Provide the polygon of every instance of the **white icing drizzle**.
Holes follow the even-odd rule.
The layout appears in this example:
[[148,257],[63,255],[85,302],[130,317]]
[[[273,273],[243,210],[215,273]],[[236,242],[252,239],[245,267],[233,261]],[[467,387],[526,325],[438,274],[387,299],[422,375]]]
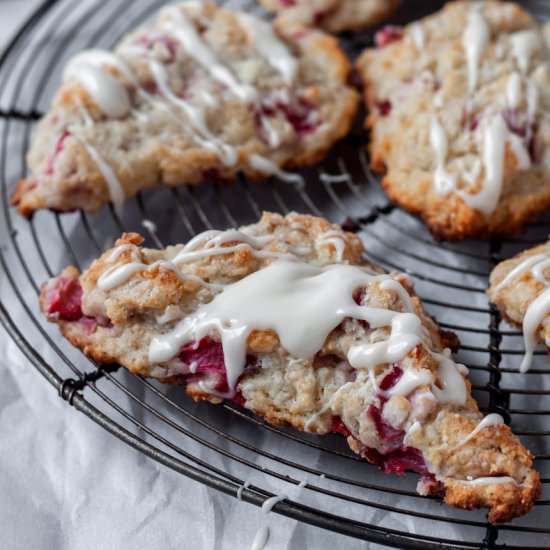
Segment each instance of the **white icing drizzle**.
[[334,230],[330,230],[326,232],[321,234],[316,238],[315,243],[315,248],[318,250],[324,247],[333,246],[335,250],[335,262],[339,263],[343,262],[345,249],[345,242],[341,233],[341,232]]
[[425,36],[424,31],[420,23],[414,23],[411,27],[411,32],[414,43],[416,47],[419,51],[423,51],[425,46]]
[[183,310],[176,306],[168,306],[163,314],[156,316],[156,322],[161,325],[163,325],[180,319],[184,314]]
[[107,258],[109,262],[113,262],[117,260],[122,254],[128,251],[132,251],[134,257],[137,252],[137,247],[133,244],[127,243],[115,247],[110,253]]
[[510,109],[517,109],[521,101],[522,95],[522,84],[521,77],[516,71],[509,76],[507,83],[506,93],[507,99],[507,103]]
[[140,262],[130,262],[124,264],[115,266],[102,273],[97,282],[98,287],[102,290],[107,291],[119,286],[130,278],[134,274],[147,268],[148,266]]
[[[236,230],[230,230],[223,232],[213,230],[209,230],[194,237],[176,256],[172,261],[175,264],[179,264],[197,260],[212,256],[228,254],[243,249],[244,246],[252,251],[254,256],[258,258],[269,258],[295,260],[295,255],[288,253],[283,253],[261,250],[262,245],[274,239],[271,235],[255,237]],[[238,244],[226,247],[221,245],[233,242],[237,242]]]
[[501,115],[496,115],[484,126],[483,143],[483,161],[485,172],[485,183],[477,194],[471,194],[461,190],[459,192],[461,196],[468,205],[488,215],[494,211],[498,203],[502,189],[504,174],[504,160],[505,146],[508,135],[507,127]]
[[390,337],[386,340],[368,345],[363,344],[352,346],[348,353],[349,364],[356,368],[363,368],[372,371],[378,364],[399,362],[413,349],[422,342],[422,329],[419,317],[410,313],[398,313],[387,310],[378,310],[375,315],[370,317],[371,320],[365,318],[374,329],[383,326],[387,326],[388,320],[391,325]]
[[537,342],[537,332],[539,327],[550,312],[550,288],[547,288],[544,292],[537,297],[529,306],[525,314],[523,321],[523,328],[525,348],[525,354],[520,367],[520,372],[524,373],[529,370],[532,362],[534,350]]
[[540,39],[536,31],[532,30],[524,30],[512,34],[510,38],[512,50],[512,54],[516,60],[518,66],[520,70],[524,75],[528,73],[531,60],[533,53],[540,47]]
[[445,353],[441,354],[432,352],[432,356],[439,362],[438,378],[440,387],[434,384],[432,391],[435,397],[441,402],[456,403],[461,405],[465,404],[468,397],[468,391],[463,376],[464,369],[467,370],[463,365],[457,364],[451,359],[449,350],[445,350]]
[[459,443],[459,445],[463,445],[472,439],[476,435],[480,432],[487,427],[500,425],[504,423],[503,417],[499,414],[495,413],[491,413],[482,419],[478,424],[474,430]]
[[550,266],[550,254],[546,252],[527,257],[509,272],[495,288],[495,293],[505,288],[514,280],[523,274],[529,272],[540,282],[548,288],[530,303],[524,316],[522,326],[524,341],[525,353],[520,366],[520,372],[524,373],[528,371],[532,363],[534,350],[537,343],[537,333],[540,326],[544,320],[550,313],[550,280],[546,277],[545,272]]
[[543,253],[530,256],[524,260],[511,270],[495,288],[495,291],[498,291],[502,289],[507,286],[510,282],[521,274],[531,270],[535,265],[550,258],[549,254]]
[[470,95],[475,91],[478,81],[478,71],[481,56],[488,43],[490,36],[490,29],[480,10],[479,4],[473,4],[468,16],[468,21],[463,36],[463,46],[466,53],[468,73],[468,91]]
[[420,386],[425,385],[432,385],[434,381],[432,373],[427,369],[416,369],[410,368],[405,370],[403,374],[395,386],[389,390],[379,392],[389,397],[398,396],[407,396]]
[[130,97],[123,83],[116,77],[102,69],[100,65],[107,64],[115,67],[126,75],[127,69],[122,62],[113,54],[99,50],[88,50],[70,59],[64,70],[64,81],[75,80],[82,84],[102,112],[109,117],[118,118],[126,116],[132,109]]
[[253,101],[257,96],[257,92],[253,87],[239,83],[229,69],[220,63],[216,55],[202,39],[195,26],[189,19],[181,7],[175,6],[163,9],[164,18],[163,27],[171,32],[171,33],[182,45],[189,56],[190,56],[207,70],[217,80],[222,83],[243,101]]
[[540,96],[539,91],[534,81],[530,77],[527,81],[527,113],[529,125],[528,126],[528,132],[531,133],[531,124],[533,123],[538,107]]
[[496,476],[494,477],[481,477],[473,479],[465,480],[455,480],[455,481],[465,485],[473,486],[493,484],[501,484],[512,483],[518,485],[517,481],[513,478],[509,476]]
[[240,23],[244,27],[251,38],[257,51],[282,75],[287,84],[292,84],[295,78],[298,67],[298,61],[290,52],[286,45],[278,38],[274,32],[271,24],[260,19],[243,13],[239,13],[238,18]]
[[[294,358],[309,359],[320,350],[329,333],[347,317],[366,320],[371,328],[392,327],[388,340],[371,344],[358,344],[349,349],[348,360],[353,367],[370,369],[372,376],[377,365],[399,361],[416,346],[422,342],[422,324],[415,314],[357,305],[353,299],[354,289],[367,286],[374,281],[382,282],[390,278],[385,275],[372,276],[355,266],[337,265],[321,268],[296,262],[277,261],[226,288],[209,303],[201,305],[195,313],[181,320],[172,331],[154,338],[149,349],[149,360],[154,363],[162,363],[170,360],[185,343],[198,340],[214,332],[218,333],[222,342],[228,382],[232,394],[245,363],[247,338],[253,330],[275,330],[283,346]],[[434,387],[434,392],[441,401],[465,402],[467,392],[461,373],[451,359],[443,355],[434,354],[440,365],[439,376],[442,389]],[[425,377],[418,378],[418,384],[425,383]],[[298,311],[294,305],[298,303],[303,305]],[[295,311],[295,315],[289,316],[287,311]]]
[[268,542],[269,536],[269,527],[263,525],[257,532],[254,539],[253,543],[250,550],[263,550]]
[[456,177],[448,173],[445,167],[446,160],[448,153],[448,141],[447,136],[436,115],[434,115],[432,119],[430,131],[430,142],[433,150],[436,156],[436,169],[434,175],[434,189],[438,195],[444,196],[456,188]]
[[274,149],[280,146],[281,142],[281,138],[278,132],[274,129],[272,124],[269,119],[265,116],[261,116],[260,118],[262,129],[264,133],[269,147]]
[[142,226],[147,229],[150,233],[155,233],[157,232],[157,228],[156,224],[152,221],[145,218],[142,222]]
[[124,189],[110,165],[108,164],[94,147],[80,138],[74,136],[81,144],[84,147],[102,175],[107,185],[112,203],[117,209],[121,207],[125,197]]
[[195,140],[205,148],[213,150],[219,157],[222,162],[227,166],[232,166],[238,161],[238,154],[235,148],[227,144],[222,142],[213,136],[207,126],[202,109],[194,106],[188,102],[176,96],[172,91],[168,82],[167,72],[162,64],[154,60],[150,60],[149,65],[154,78],[160,92],[168,101],[183,111],[191,124],[201,136],[194,136]]
[[304,178],[300,174],[287,172],[281,169],[272,161],[258,154],[252,154],[249,158],[249,165],[254,169],[262,173],[269,175],[274,175],[283,181],[290,183],[293,183],[302,188],[305,184]]

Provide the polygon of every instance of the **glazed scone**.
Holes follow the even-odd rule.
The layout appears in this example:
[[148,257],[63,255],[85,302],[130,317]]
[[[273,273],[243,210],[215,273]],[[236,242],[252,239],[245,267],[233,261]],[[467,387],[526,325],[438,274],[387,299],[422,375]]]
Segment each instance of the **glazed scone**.
[[95,211],[110,200],[116,205],[145,188],[161,183],[168,185],[191,184],[215,180],[232,180],[240,171],[255,180],[273,174],[285,177],[279,168],[310,164],[318,161],[337,140],[347,134],[358,104],[357,92],[347,85],[349,63],[334,38],[319,31],[308,31],[295,38],[277,33],[269,23],[243,13],[233,12],[210,3],[190,2],[162,9],[156,22],[126,35],[113,52],[90,50],[75,56],[65,67],[64,82],[54,99],[52,109],[37,126],[28,156],[30,175],[20,182],[11,200],[25,216],[40,208]]
[[357,64],[363,79],[365,98],[369,113],[366,124],[371,133],[370,153],[373,170],[386,173],[382,185],[393,202],[422,217],[435,236],[447,239],[513,234],[537,214],[550,207],[550,75],[547,46],[542,30],[532,17],[516,4],[488,0],[483,2],[450,1],[442,11],[401,29],[391,28],[381,31],[377,37],[378,48],[364,51]]
[[290,29],[298,27],[317,27],[335,33],[352,30],[358,30],[378,23],[391,15],[401,0],[260,0],[261,4],[269,11],[277,13],[276,25],[282,29]]
[[512,324],[522,328],[524,334],[525,354],[519,369],[523,372],[529,369],[532,361],[534,349],[537,343],[543,343],[550,348],[550,241],[523,252],[508,260],[503,261],[496,266],[491,274],[488,294],[492,302],[497,305],[503,317]]
[[191,397],[215,402],[232,400],[270,422],[320,434],[342,433],[354,451],[389,473],[417,472],[422,476],[417,489],[422,494],[442,494],[449,504],[463,508],[488,507],[490,522],[504,522],[529,511],[540,490],[539,475],[533,468],[531,455],[496,414],[484,419],[471,395],[466,368],[454,362],[449,347],[457,347],[456,337],[441,330],[423,309],[408,276],[398,273],[386,274],[363,259],[363,246],[358,237],[320,218],[295,214],[286,216],[266,213],[257,224],[229,231],[208,231],[183,244],[160,250],[140,249],[141,236],[127,233],[82,274],[70,267],[42,287],[40,302],[47,319],[58,324],[66,338],[100,364],[120,363],[131,372],[170,383],[182,383]]

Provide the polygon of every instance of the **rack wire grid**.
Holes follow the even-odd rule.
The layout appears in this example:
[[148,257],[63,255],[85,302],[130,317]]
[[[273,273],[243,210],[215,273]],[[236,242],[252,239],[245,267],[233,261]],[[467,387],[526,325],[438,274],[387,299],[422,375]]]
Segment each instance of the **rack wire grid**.
[[[550,548],[550,374],[542,350],[528,374],[519,374],[518,365],[522,352],[522,333],[503,324],[497,310],[484,296],[489,272],[498,261],[522,249],[545,240],[550,230],[550,217],[544,217],[516,239],[452,244],[435,242],[417,219],[393,207],[383,195],[377,179],[369,170],[361,124],[320,165],[303,171],[307,183],[303,189],[272,179],[253,185],[241,179],[231,186],[208,184],[194,188],[159,189],[142,193],[127,202],[120,216],[110,205],[96,214],[39,212],[30,220],[21,219],[9,206],[9,195],[26,169],[25,156],[33,126],[49,105],[65,61],[81,48],[113,46],[121,35],[154,15],[163,0],[120,0],[116,2],[48,0],[36,9],[0,57],[0,159],[2,218],[0,222],[0,321],[26,357],[68,403],[130,446],[188,477],[227,493],[258,506],[273,495],[274,482],[292,487],[307,479],[303,502],[290,498],[275,505],[274,512],[353,537],[399,548]],[[469,367],[474,394],[484,412],[499,412],[533,453],[542,478],[543,494],[532,513],[510,525],[490,526],[482,511],[469,512],[445,507],[439,500],[420,497],[415,492],[416,475],[386,476],[350,452],[340,436],[318,437],[272,426],[230,403],[215,407],[190,401],[179,388],[168,387],[131,375],[116,366],[98,368],[59,337],[55,327],[47,324],[37,309],[38,286],[69,263],[84,267],[123,231],[144,231],[142,220],[154,220],[159,230],[148,234],[149,244],[158,246],[185,241],[204,229],[235,226],[256,221],[262,210],[305,212],[324,216],[357,231],[366,244],[367,256],[387,269],[410,273],[427,308],[445,328],[455,331],[463,342],[457,357]],[[439,2],[412,0],[404,4],[392,23],[404,23],[441,7]],[[372,41],[372,32],[342,37],[343,44],[353,56]],[[545,2],[523,2],[540,19],[550,18],[550,6]],[[248,10],[258,10],[253,2],[228,2]]]

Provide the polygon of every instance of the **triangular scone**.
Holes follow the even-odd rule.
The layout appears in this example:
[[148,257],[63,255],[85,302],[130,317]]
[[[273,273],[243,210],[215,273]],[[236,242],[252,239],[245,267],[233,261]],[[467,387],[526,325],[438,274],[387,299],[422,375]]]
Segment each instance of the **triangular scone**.
[[286,216],[266,213],[257,224],[226,232],[207,231],[186,244],[159,250],[142,249],[140,235],[126,234],[82,275],[71,267],[42,287],[41,308],[50,320],[58,324],[65,337],[99,363],[120,363],[132,372],[170,383],[182,383],[191,397],[218,402],[229,398],[273,423],[321,434],[336,432],[345,435],[351,448],[389,473],[418,472],[422,477],[417,490],[423,494],[443,494],[447,503],[464,508],[488,507],[490,522],[504,522],[529,511],[540,490],[539,475],[533,468],[531,455],[496,414],[484,419],[470,393],[466,367],[455,363],[448,348],[458,345],[455,336],[440,330],[423,309],[408,276],[396,273],[388,275],[364,260],[360,238],[320,218],[294,214]]
[[506,320],[522,329],[524,333],[525,355],[520,366],[521,371],[528,370],[532,361],[534,349],[540,341],[550,348],[550,242],[547,243],[534,247],[498,264],[491,273],[490,286],[487,292],[492,302],[496,304]]
[[531,217],[550,207],[550,73],[547,46],[540,28],[532,18],[515,3],[488,1],[481,2],[459,1],[450,3],[441,11],[402,29],[390,28],[377,33],[378,48],[367,50],[358,61],[369,113],[366,124],[371,131],[371,161],[374,169],[386,173],[383,182],[386,193],[397,204],[422,217],[433,233],[447,239],[516,233]]
[[358,102],[357,92],[346,84],[350,64],[335,39],[318,31],[305,31],[284,36],[264,20],[216,6],[212,3],[192,2],[163,9],[156,22],[126,35],[113,52],[92,50],[76,55],[65,68],[64,83],[55,96],[52,109],[37,126],[28,156],[30,175],[19,184],[12,201],[25,216],[40,208],[68,211],[80,208],[92,212],[110,200],[116,205],[145,188],[161,183],[168,185],[191,184],[215,180],[232,180],[240,171],[255,180],[273,174],[296,181],[299,176],[280,172],[280,167],[305,165],[318,161],[337,140],[348,133]]
[[335,33],[352,30],[357,30],[374,25],[390,15],[399,4],[399,0],[260,0],[261,4],[268,10],[277,13],[276,25],[283,30],[299,27],[316,27]]

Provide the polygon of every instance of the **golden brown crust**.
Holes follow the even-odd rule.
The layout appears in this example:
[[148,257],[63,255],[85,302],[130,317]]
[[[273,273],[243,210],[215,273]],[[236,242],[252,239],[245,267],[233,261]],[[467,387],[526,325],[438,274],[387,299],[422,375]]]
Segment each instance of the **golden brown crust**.
[[[377,389],[387,374],[392,372],[396,365],[379,365],[375,371],[378,381],[375,387],[366,369],[352,369],[347,359],[350,348],[358,342],[374,343],[388,336],[387,328],[374,329],[353,319],[347,319],[330,333],[319,352],[311,359],[295,359],[283,348],[276,333],[270,330],[254,330],[247,341],[247,354],[255,360],[246,367],[238,383],[239,403],[272,424],[320,434],[334,431],[334,422],[341,422],[349,434],[348,441],[351,448],[369,460],[380,465],[381,457],[396,451],[395,444],[380,436],[371,408],[378,408],[385,422],[404,437],[399,450],[407,454],[412,449],[419,453],[429,473],[436,477],[430,492],[443,488],[447,503],[464,508],[488,507],[491,522],[507,521],[530,510],[540,490],[538,474],[533,470],[531,455],[506,426],[488,427],[466,440],[482,419],[463,370],[443,350],[450,345],[457,346],[457,338],[441,329],[424,311],[407,275],[393,273],[390,278],[400,283],[409,298],[375,280],[368,286],[368,306],[397,311],[415,311],[425,329],[425,340],[410,351],[399,363],[401,369],[429,372],[435,383],[441,383],[440,372],[442,361],[449,361],[464,385],[464,400],[439,400],[434,397],[432,384],[421,384],[411,394],[394,396],[381,403]],[[255,251],[295,254],[299,260],[321,266],[341,262],[378,269],[363,259],[364,249],[359,238],[320,218],[295,214],[284,217],[266,212],[258,223],[241,229],[249,237],[260,238],[261,245],[235,246],[248,240],[233,233],[221,247],[228,247],[228,252],[195,259],[182,263],[183,277],[155,262],[171,260],[183,249],[181,245],[161,251],[138,248],[143,239],[135,233],[125,234],[81,276],[75,268],[68,268],[41,289],[41,308],[52,322],[56,322],[67,339],[99,363],[120,363],[131,372],[173,384],[182,383],[192,399],[220,403],[222,399],[190,375],[190,367],[179,355],[167,364],[152,364],[147,355],[152,337],[166,330],[158,318],[177,309],[175,321],[213,299],[217,292],[192,279],[198,277],[210,285],[236,282],[273,262]],[[78,279],[83,291],[81,307],[86,319],[61,319],[58,308],[52,308],[52,296],[61,282]],[[98,279],[115,266],[139,261],[144,266],[123,283],[109,290],[99,289]],[[513,480],[508,483],[469,484],[469,478],[509,476]],[[338,258],[340,246],[326,240],[327,234],[342,241],[342,257]],[[196,241],[197,250],[208,249],[207,241]],[[221,345],[213,333],[211,346]]]

